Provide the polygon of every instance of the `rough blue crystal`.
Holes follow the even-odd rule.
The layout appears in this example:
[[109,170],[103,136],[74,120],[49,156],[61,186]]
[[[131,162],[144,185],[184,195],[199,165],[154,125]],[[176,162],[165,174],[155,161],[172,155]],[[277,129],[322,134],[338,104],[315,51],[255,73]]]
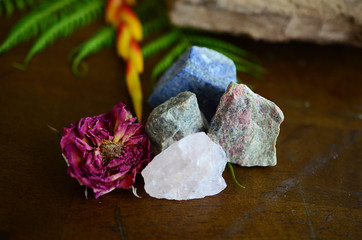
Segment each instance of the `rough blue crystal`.
[[224,93],[230,82],[237,82],[236,77],[236,69],[232,60],[221,54],[211,49],[201,47],[193,46],[186,51],[165,73],[160,79],[155,87],[154,91],[148,101],[153,108],[182,92],[186,91],[190,91],[196,94],[201,111],[209,121],[215,113],[218,104],[223,93]]

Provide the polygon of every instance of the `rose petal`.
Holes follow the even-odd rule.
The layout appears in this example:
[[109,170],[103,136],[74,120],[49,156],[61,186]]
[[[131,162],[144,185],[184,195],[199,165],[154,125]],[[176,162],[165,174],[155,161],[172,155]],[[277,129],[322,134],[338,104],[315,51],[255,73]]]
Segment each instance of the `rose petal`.
[[81,167],[84,163],[85,162],[80,151],[74,146],[76,145],[69,145],[64,148],[64,154],[68,160],[69,165],[73,167],[77,168]]
[[[69,127],[64,129],[64,134],[60,143],[63,154],[67,159],[69,163],[68,172],[70,176],[78,180],[79,183],[93,189],[94,194],[96,198],[109,192],[116,188],[124,188],[129,189],[135,182],[136,175],[151,159],[150,142],[145,133],[143,125],[135,122],[137,119],[132,116],[123,103],[117,103],[109,113],[96,116],[83,118]],[[120,155],[113,146],[106,147],[102,145],[115,144],[122,144]],[[102,156],[115,156],[111,161],[102,159]],[[101,151],[109,151],[104,153]]]
[[124,108],[126,107],[123,103],[119,102],[119,103],[115,105],[109,113],[107,113],[107,117],[114,123],[114,130],[117,130],[119,125],[119,124],[124,122],[128,119],[133,117],[132,116],[129,111],[128,111]]
[[121,180],[117,187],[117,188],[126,189],[130,189],[133,185],[135,182],[136,175],[140,166],[139,164],[137,167],[133,168],[132,172],[126,175],[126,177]]
[[86,143],[86,142],[81,139],[77,137],[75,139],[75,144],[78,149],[82,152],[91,151],[94,149]]
[[142,128],[143,127],[142,124],[131,124],[133,125],[129,125],[126,130],[122,138],[121,143],[124,144],[126,143],[128,139],[138,133],[139,133],[139,132]]
[[76,136],[77,138],[77,130],[75,128],[77,127],[73,124],[71,124],[69,128],[64,128],[64,133],[63,138],[62,136],[60,143],[62,151],[66,146],[67,146],[73,143],[75,139]]
[[111,187],[113,188],[110,188],[106,190],[104,190],[96,188],[92,188],[95,196],[95,200],[96,199],[99,197],[112,191],[116,188],[115,187]]

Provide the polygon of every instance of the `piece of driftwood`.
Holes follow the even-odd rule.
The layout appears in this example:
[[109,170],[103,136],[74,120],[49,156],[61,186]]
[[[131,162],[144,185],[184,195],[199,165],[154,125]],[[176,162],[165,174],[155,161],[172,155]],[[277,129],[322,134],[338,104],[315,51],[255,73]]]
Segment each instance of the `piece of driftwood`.
[[310,41],[320,43],[344,43],[358,46],[362,46],[362,0],[274,0],[270,1],[266,0],[174,0],[170,2],[170,17],[172,22],[176,25],[180,26],[197,28],[217,32],[226,32],[234,34],[245,34],[251,36],[252,38],[276,42],[282,42],[292,40]]

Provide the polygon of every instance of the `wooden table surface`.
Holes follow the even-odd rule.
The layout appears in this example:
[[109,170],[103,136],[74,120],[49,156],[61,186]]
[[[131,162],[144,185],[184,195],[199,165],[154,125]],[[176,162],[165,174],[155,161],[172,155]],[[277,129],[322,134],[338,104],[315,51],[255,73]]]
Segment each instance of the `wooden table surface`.
[[[58,136],[48,129],[47,124],[59,129],[86,116],[91,116],[106,112],[119,100],[131,107],[130,99],[126,90],[123,61],[117,57],[114,49],[106,49],[87,59],[90,72],[81,79],[73,75],[67,57],[70,50],[93,33],[102,23],[98,22],[65,39],[61,40],[34,57],[26,71],[20,71],[11,66],[15,62],[21,62],[32,44],[25,43],[0,56],[0,160],[1,181],[0,239],[362,239],[361,189],[362,143],[362,49],[343,46],[320,46],[306,43],[274,44],[260,42],[239,38],[230,38],[233,42],[257,55],[268,72],[264,80],[256,80],[244,75],[238,76],[254,86],[254,91],[276,103],[284,112],[285,120],[282,124],[277,146],[278,165],[274,167],[234,168],[238,179],[247,189],[238,188],[231,178],[230,170],[226,169],[223,175],[228,185],[220,194],[202,199],[186,201],[170,201],[151,198],[144,192],[142,176],[138,177],[136,182],[141,199],[136,198],[128,190],[116,190],[98,199],[85,199],[83,190],[77,182],[66,174],[66,165],[61,156]],[[146,61],[146,71],[142,78],[145,97],[150,95],[150,72],[157,57]],[[1,42],[19,15],[9,18],[0,18],[0,38]],[[145,103],[145,120],[151,110]]]

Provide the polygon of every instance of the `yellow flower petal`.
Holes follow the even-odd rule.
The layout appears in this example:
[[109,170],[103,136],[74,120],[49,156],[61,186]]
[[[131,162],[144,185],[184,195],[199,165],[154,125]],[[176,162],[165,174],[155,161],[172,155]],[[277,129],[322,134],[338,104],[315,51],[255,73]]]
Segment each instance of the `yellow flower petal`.
[[106,5],[105,12],[105,18],[106,22],[113,24],[115,26],[117,26],[119,22],[119,17],[121,9],[122,4],[122,0],[108,0]]
[[139,122],[141,122],[142,118],[142,90],[140,81],[139,76],[136,70],[131,61],[127,61],[126,72],[126,81],[129,93],[130,93],[134,108],[137,117]]
[[129,59],[130,51],[129,45],[130,45],[131,38],[131,34],[128,27],[123,23],[122,22],[119,26],[117,34],[117,41],[116,39],[117,51],[118,55],[122,57],[122,58],[126,60]]
[[125,3],[122,7],[122,9],[120,15],[121,20],[126,23],[129,27],[130,31],[132,35],[137,41],[141,41],[143,37],[142,25],[136,14],[135,14],[131,8],[129,8]]
[[137,72],[139,73],[143,72],[144,67],[144,63],[143,56],[141,49],[138,43],[133,39],[131,39],[130,44],[130,59],[132,63],[133,66],[135,66]]
[[126,0],[126,3],[129,5],[133,6],[138,2],[135,0]]

